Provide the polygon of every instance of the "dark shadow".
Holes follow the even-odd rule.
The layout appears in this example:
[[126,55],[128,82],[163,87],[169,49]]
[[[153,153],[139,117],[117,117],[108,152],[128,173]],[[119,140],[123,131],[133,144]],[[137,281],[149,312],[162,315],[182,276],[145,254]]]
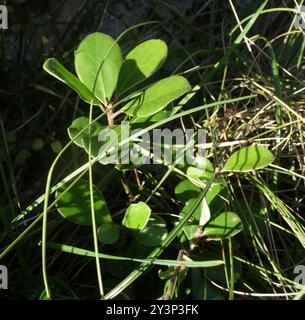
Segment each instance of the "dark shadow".
[[125,92],[133,87],[137,84],[147,79],[147,77],[142,73],[137,64],[135,60],[131,59],[126,59],[123,63],[119,73],[118,80],[117,91],[121,94]]
[[[240,159],[240,154],[238,154],[236,158],[235,163],[232,168],[234,169],[232,170],[244,170],[246,165],[248,162],[249,156],[251,157],[251,155],[249,155],[249,150],[247,148],[246,151],[245,155],[243,155],[243,159]],[[260,157],[257,144],[254,146],[254,153],[255,161],[253,165],[254,171],[255,169],[259,163],[260,159]]]
[[145,96],[145,91],[142,91],[137,97],[132,100],[131,99],[131,103],[129,102],[126,103],[128,104],[130,103],[129,107],[129,108],[133,109],[132,115],[135,116],[136,116],[138,111],[141,107],[143,104],[143,103]]
[[[119,73],[117,91],[121,94],[125,92],[133,87],[139,83],[145,80],[151,76],[151,75],[147,77],[140,69],[137,63],[134,59],[128,59],[123,62],[123,63]],[[152,74],[156,72],[162,65],[164,61],[161,61]]]
[[[209,233],[208,236],[210,238],[222,236],[231,237],[229,236],[234,235],[235,231],[240,229],[240,225],[238,224],[232,228],[230,225],[229,220],[229,212],[226,212],[225,215],[225,220],[223,224],[221,225],[217,224],[217,220],[216,222],[212,221],[218,218],[216,216],[214,219],[207,223],[207,225],[210,229],[211,228],[215,229],[215,234],[213,233]],[[227,230],[229,226],[229,233]]]

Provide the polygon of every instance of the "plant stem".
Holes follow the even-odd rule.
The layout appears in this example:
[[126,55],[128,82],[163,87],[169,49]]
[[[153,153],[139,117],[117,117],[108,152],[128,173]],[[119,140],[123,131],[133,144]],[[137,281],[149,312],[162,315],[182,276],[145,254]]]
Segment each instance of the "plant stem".
[[100,262],[99,257],[99,248],[98,243],[96,222],[95,213],[93,190],[93,178],[92,169],[91,146],[91,133],[92,111],[92,102],[90,106],[89,119],[89,153],[88,151],[89,173],[88,171],[89,177],[90,197],[92,224],[92,228],[94,244],[95,255],[97,274],[100,293],[101,299],[104,299],[104,293]]
[[113,128],[114,126],[114,119],[115,117],[113,111],[111,110],[113,106],[112,105],[111,103],[110,103],[106,106],[107,110],[110,110],[107,112],[107,116],[108,124],[109,128]]

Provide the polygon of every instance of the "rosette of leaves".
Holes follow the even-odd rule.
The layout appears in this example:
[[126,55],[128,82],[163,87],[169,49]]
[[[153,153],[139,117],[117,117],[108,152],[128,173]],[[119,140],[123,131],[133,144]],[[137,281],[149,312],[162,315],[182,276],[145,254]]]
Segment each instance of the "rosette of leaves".
[[[162,116],[167,114],[160,112],[172,102],[190,90],[190,84],[183,76],[173,75],[146,86],[142,89],[138,89],[139,85],[160,69],[167,57],[168,50],[165,42],[159,39],[153,39],[142,42],[134,48],[123,58],[120,47],[116,41],[106,34],[97,32],[89,35],[82,40],[75,52],[74,65],[76,75],[69,71],[55,58],[49,58],[42,67],[50,74],[66,84],[79,94],[80,98],[87,103],[98,106],[107,112],[109,126],[115,126],[114,121],[117,115],[123,113],[134,118],[133,121],[140,123],[147,123],[151,117],[158,113]],[[79,147],[84,147],[83,140],[88,137],[89,129],[88,120],[82,117],[74,120],[69,129],[69,136]],[[96,137],[103,126],[96,122],[91,125],[90,134]]]
[[[204,161],[199,164],[195,161],[193,165],[187,168],[186,172],[188,179],[182,181],[176,186],[175,190],[176,198],[184,204],[179,216],[184,216],[190,209],[196,201],[201,190],[205,187],[207,180],[214,179],[201,204],[195,211],[190,221],[183,228],[183,233],[180,237],[181,241],[187,240],[191,241],[195,239],[198,234],[208,240],[221,240],[235,236],[243,229],[242,221],[237,213],[231,211],[229,207],[229,202],[227,198],[228,191],[225,182],[223,178],[213,178],[214,172],[213,164],[207,159],[203,159]],[[238,173],[243,174],[264,168],[273,162],[274,158],[272,154],[267,148],[257,145],[253,145],[239,149],[233,153],[226,162],[221,171],[222,174],[227,174]]]
[[[112,38],[105,34],[97,32],[89,35],[82,40],[75,52],[74,59],[74,72],[69,71],[55,58],[48,59],[43,66],[44,70],[74,90],[84,102],[99,107],[107,113],[108,125],[104,125],[97,121],[89,122],[89,118],[84,116],[75,119],[68,129],[69,138],[78,146],[88,152],[91,143],[90,154],[94,157],[98,155],[102,144],[106,151],[107,147],[117,145],[120,141],[120,124],[115,124],[115,118],[121,113],[133,119],[135,125],[146,125],[151,121],[157,121],[167,116],[165,109],[169,104],[190,90],[190,83],[182,76],[174,75],[162,79],[152,84],[147,84],[146,80],[161,68],[167,57],[168,50],[165,42],[158,39],[147,40],[139,44],[123,57],[119,44]],[[130,206],[126,212],[122,225],[129,230],[136,241],[147,246],[157,246],[167,235],[167,230],[165,222],[160,216],[150,216],[151,211],[147,204],[140,202]],[[90,212],[90,203],[85,199],[89,199],[89,184],[81,180],[70,188],[62,187],[57,194],[57,207],[62,216],[73,223],[86,225],[91,223]],[[104,198],[100,191],[95,186],[94,194],[96,221],[99,226],[99,238],[102,243],[112,244],[118,241],[120,234],[120,228],[113,222]],[[102,129],[115,129],[118,134],[118,140],[109,140],[103,143],[97,140]],[[125,169],[122,165],[119,169]]]

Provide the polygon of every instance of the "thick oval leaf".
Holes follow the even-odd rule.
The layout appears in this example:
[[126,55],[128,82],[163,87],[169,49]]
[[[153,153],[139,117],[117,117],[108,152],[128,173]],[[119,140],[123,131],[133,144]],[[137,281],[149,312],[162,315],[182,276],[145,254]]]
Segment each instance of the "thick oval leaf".
[[126,114],[133,116],[143,117],[152,115],[165,108],[168,104],[181,96],[191,89],[190,85],[184,77],[180,76],[172,76],[167,78],[166,78],[159,81],[154,84],[135,97],[135,98],[127,103],[122,109]]
[[229,212],[224,212],[220,214],[216,217],[208,221],[206,225],[204,230],[203,235],[210,239],[215,240],[220,240],[231,237],[237,234],[242,230],[243,226],[241,220],[238,216],[237,214],[227,211]]
[[[79,117],[74,120],[68,129],[68,133],[71,140],[75,139],[73,142],[77,145],[81,147],[83,147],[83,141],[82,141],[85,137],[89,138],[89,128],[85,129],[88,126],[89,122],[89,118],[85,117]],[[99,122],[95,122],[91,124],[91,128],[90,130],[91,136],[96,136],[103,127],[103,126],[98,123]],[[81,133],[79,133],[83,130],[85,130]]]
[[175,187],[175,191],[176,199],[181,201],[184,202],[185,202],[191,199],[197,199],[200,193],[200,188],[191,183],[189,180],[183,180]]
[[81,42],[75,54],[75,66],[76,72],[81,82],[99,98],[103,102],[109,101],[116,87],[118,76],[122,62],[122,57],[120,47],[110,36],[97,32],[89,35]]
[[151,210],[149,206],[145,203],[141,201],[140,202],[135,204],[131,204],[128,208],[123,219],[122,224],[126,227],[130,229],[141,230],[145,227],[148,221],[151,214]]
[[206,159],[208,158],[197,157],[195,162],[194,165],[188,167],[187,170],[187,174],[190,178],[201,181],[204,180],[209,179],[213,176],[214,170],[213,165],[210,160]]
[[[212,184],[205,197],[206,201],[212,215],[216,216],[215,215],[225,210],[226,204],[227,189],[224,183],[213,183]],[[193,206],[197,199],[196,195],[198,195],[197,190],[194,194],[194,197],[190,197],[185,203],[185,205],[182,209],[180,213],[181,217],[185,216]],[[203,203],[197,207],[191,218],[196,221],[200,221],[200,218],[202,214],[202,207]]]
[[133,232],[133,235],[136,240],[140,243],[147,246],[157,246],[166,238],[168,233],[167,230],[166,224],[164,220],[164,219],[159,216],[155,215],[155,216],[150,218],[145,228],[141,230],[137,230]]
[[[91,215],[90,193],[89,184],[85,181],[79,180],[67,191],[63,194],[66,188],[64,186],[60,187],[56,193],[57,204],[57,208],[61,215],[68,220],[74,223],[84,225],[88,225],[92,224]],[[99,224],[107,223],[111,223],[112,219],[109,213],[107,205],[105,200],[103,196],[99,190],[94,186],[93,191],[96,223]]]
[[116,225],[112,223],[105,223],[100,226],[98,230],[98,235],[100,242],[107,244],[112,244],[116,242],[119,238],[120,234],[119,227]]
[[65,68],[59,61],[53,58],[51,58],[46,61],[43,66],[44,70],[46,71],[53,76],[66,84],[78,93],[81,98],[86,102],[90,104],[93,97],[93,105],[100,105],[101,103],[95,96],[94,98],[91,91],[74,75],[66,69]]
[[160,121],[164,119],[169,117],[171,115],[171,111],[166,108],[153,115],[145,117],[137,117],[133,119],[132,125],[134,129],[141,129],[144,127],[146,127],[152,124]]
[[199,228],[199,225],[191,224],[189,225],[187,225],[183,227],[183,230],[188,240],[190,241],[194,239]]
[[272,154],[269,150],[261,146],[254,145],[247,147],[243,148],[233,153],[233,155],[229,158],[224,167],[222,171],[246,172],[266,167],[273,162],[274,158]]
[[[111,128],[107,126],[99,126],[91,137],[91,156],[94,157],[99,156],[99,162],[105,165],[108,164],[116,164],[118,159],[122,160],[129,153],[129,149],[127,144],[120,148],[118,145],[123,139],[127,139],[125,135],[128,128],[125,124],[121,124]],[[87,134],[87,136],[82,137],[82,144],[87,153],[89,153],[89,148],[90,138]]]
[[[121,170],[131,170],[140,166],[146,163],[149,156],[146,151],[143,156],[139,157],[139,147],[141,144],[138,136],[137,142],[130,141],[126,141],[134,129],[133,126],[130,126],[123,122],[122,124],[117,125],[112,128],[100,125],[92,126],[91,143],[91,153],[92,157],[99,156],[99,162],[105,165],[108,164],[114,164]],[[81,140],[82,146],[88,154],[89,150],[89,144],[90,140],[88,135],[82,135]],[[124,141],[124,143],[120,146],[118,145]],[[83,120],[84,124],[85,120]]]
[[165,60],[168,52],[166,43],[164,41],[156,39],[151,39],[140,44],[128,53],[122,65],[119,75],[118,83],[117,88],[117,93],[121,94],[125,92],[133,87],[137,84],[143,81],[149,77],[161,67]]

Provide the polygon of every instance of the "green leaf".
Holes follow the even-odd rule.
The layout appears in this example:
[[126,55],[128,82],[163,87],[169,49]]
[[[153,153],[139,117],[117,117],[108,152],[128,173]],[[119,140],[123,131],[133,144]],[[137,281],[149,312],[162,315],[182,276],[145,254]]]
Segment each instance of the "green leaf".
[[255,170],[266,167],[273,162],[274,158],[272,154],[269,150],[262,146],[252,145],[253,146],[246,147],[234,152],[232,156],[228,160],[224,166],[223,171],[247,172],[249,171]]
[[52,143],[51,144],[51,148],[53,152],[58,154],[62,149],[62,145],[60,141],[56,140]]
[[39,151],[42,150],[45,144],[43,140],[40,138],[36,138],[38,139],[35,139],[32,145],[32,149],[35,151]]
[[121,94],[125,92],[139,83],[143,81],[149,77],[160,68],[166,59],[168,50],[165,42],[161,40],[155,39],[151,39],[140,44],[128,53],[122,65],[119,75],[118,83],[117,88],[117,93]]
[[[66,69],[65,68],[59,61],[54,58],[50,58],[45,62],[43,66],[44,70],[59,80],[65,83],[66,84],[78,93],[81,98],[86,102],[90,104],[91,102],[92,96],[92,92],[74,75]],[[94,97],[93,100],[93,105],[100,105],[101,103],[98,99]]]
[[133,233],[134,238],[140,243],[147,246],[157,246],[166,238],[168,233],[167,230],[166,224],[164,220],[164,219],[157,215],[154,215],[156,216],[150,218],[145,228],[141,230],[135,230]]
[[170,115],[171,117],[171,111],[166,108],[153,115],[144,117],[137,117],[133,119],[132,126],[136,129],[142,129],[144,125],[145,126],[156,123],[169,117]]
[[[99,126],[95,132],[91,136],[91,153],[92,157],[99,156],[99,162],[103,164],[113,164],[117,162],[116,160],[119,158],[121,159],[128,154],[129,150],[128,145],[123,144],[123,150],[117,145],[124,139],[124,135],[129,128],[125,125],[121,124],[110,128],[107,126]],[[90,138],[87,134],[87,136],[82,137],[82,144],[87,153],[89,153],[89,148]],[[101,155],[104,154],[104,156]]]
[[[68,133],[71,140],[75,138],[74,143],[79,146],[83,148],[83,141],[82,141],[85,137],[89,137],[89,127],[85,130],[78,136],[76,135],[79,134],[89,123],[89,118],[85,117],[79,117],[74,120],[68,129]],[[90,132],[92,137],[93,136],[98,135],[99,131],[104,127],[97,122],[95,122],[91,124],[91,128]]]
[[[205,198],[209,207],[211,214],[215,216],[217,214],[223,211],[226,206],[226,202],[225,198],[227,195],[227,189],[224,183],[213,183],[207,193]],[[193,189],[190,189],[189,193],[184,192],[185,197],[189,194],[189,199],[185,202],[185,206],[181,209],[180,216],[182,217],[186,215],[197,200],[199,192],[190,191]],[[195,211],[192,216],[193,220],[200,221],[202,205],[200,205]]]
[[210,239],[215,240],[222,240],[226,238],[232,237],[240,232],[243,228],[243,226],[241,220],[238,216],[237,214],[227,211],[229,212],[224,212],[220,214],[216,217],[208,221],[206,225],[204,230],[203,235]]
[[194,164],[194,165],[188,167],[187,170],[187,175],[193,179],[201,181],[203,180],[212,178],[214,171],[213,165],[210,160],[206,158],[198,157],[196,157]]
[[[91,136],[91,156],[94,157],[99,156],[99,162],[105,165],[108,164],[115,164],[119,170],[131,170],[145,164],[147,158],[143,157],[137,163],[133,163],[130,159],[134,159],[138,152],[135,147],[139,144],[132,141],[126,141],[133,129],[134,128],[125,124],[114,125],[113,129],[107,126],[103,126],[99,125],[96,130],[93,128],[94,131]],[[89,145],[90,139],[89,135],[82,135],[81,140],[82,146],[88,154],[89,152]],[[118,145],[125,140],[124,144],[120,146]],[[118,164],[118,158],[121,161]]]
[[140,94],[126,104],[122,109],[125,113],[132,116],[136,116],[143,117],[152,115],[165,108],[168,104],[181,96],[191,89],[190,85],[184,77],[175,75],[161,80],[157,82],[145,90]]
[[190,241],[194,239],[197,232],[199,228],[199,225],[196,225],[192,224],[190,225],[185,225],[183,228],[183,230],[188,240]]
[[122,224],[126,227],[130,229],[141,230],[145,227],[148,221],[151,214],[151,210],[149,206],[145,203],[141,201],[140,202],[135,204],[131,204],[128,208],[123,219]]
[[99,241],[106,244],[112,244],[118,241],[120,235],[120,231],[118,226],[112,223],[106,223],[104,224],[103,224],[99,227],[98,232]]
[[[181,209],[180,216],[182,218],[187,214],[194,205],[195,204],[197,200],[196,198],[192,198],[185,202],[185,204],[183,208]],[[201,214],[201,205],[199,205],[195,211],[190,219],[190,221],[197,221],[199,222]]]
[[14,161],[14,165],[19,166],[24,165],[25,162],[30,158],[32,154],[31,153],[28,149],[24,149],[20,151],[17,155]]
[[[92,225],[91,215],[90,192],[89,185],[86,181],[78,180],[67,192],[63,193],[65,190],[64,186],[60,187],[56,193],[57,204],[57,208],[61,215],[66,219],[74,223],[84,225]],[[112,222],[105,199],[99,190],[94,186],[93,190],[94,204],[96,222],[97,224],[110,223]]]
[[188,180],[182,180],[175,188],[175,193],[177,200],[179,200],[183,202],[185,202],[191,199],[197,199],[200,193],[200,188],[193,184]]
[[117,84],[118,75],[122,64],[122,57],[120,47],[110,36],[97,32],[89,35],[81,42],[75,54],[75,67],[78,77],[85,86],[94,93],[94,95],[100,99],[104,103],[110,100]]

